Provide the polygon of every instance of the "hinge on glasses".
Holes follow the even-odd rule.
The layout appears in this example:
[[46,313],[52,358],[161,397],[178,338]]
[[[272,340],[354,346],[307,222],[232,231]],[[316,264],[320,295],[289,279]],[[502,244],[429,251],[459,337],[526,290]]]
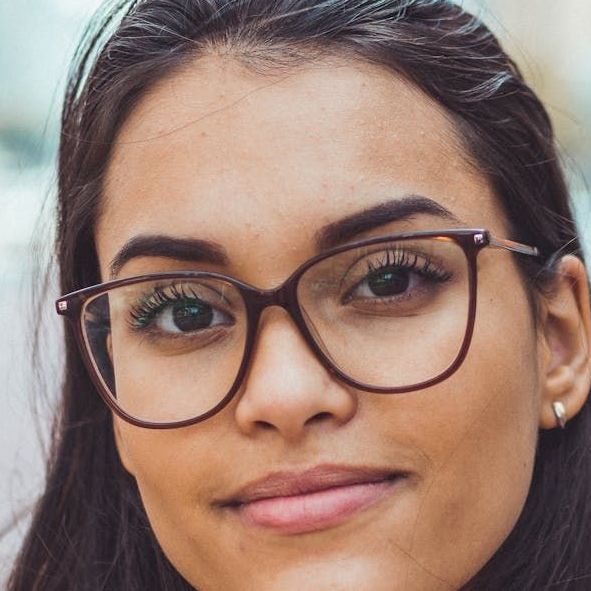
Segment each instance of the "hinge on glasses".
[[474,235],[474,243],[477,245],[481,245],[485,243],[485,235],[481,233]]
[[59,301],[58,304],[58,310],[61,311],[67,311],[68,309],[68,305],[67,301]]

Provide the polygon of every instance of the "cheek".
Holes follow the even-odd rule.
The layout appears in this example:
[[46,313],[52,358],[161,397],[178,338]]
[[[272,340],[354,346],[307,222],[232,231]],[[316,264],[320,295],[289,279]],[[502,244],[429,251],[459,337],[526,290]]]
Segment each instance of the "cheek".
[[214,496],[211,474],[220,474],[231,469],[223,450],[221,429],[213,429],[206,423],[187,428],[158,431],[133,427],[115,418],[115,426],[118,450],[125,467],[137,481],[139,492],[151,526],[164,552],[177,569],[186,576],[195,572],[208,572],[216,562],[214,545],[210,543],[216,520],[208,501]]
[[420,567],[458,588],[475,575],[493,555],[513,528],[523,508],[529,490],[535,455],[538,427],[539,382],[536,333],[529,304],[517,278],[503,282],[509,287],[490,287],[485,276],[480,289],[475,330],[468,355],[459,370],[448,379],[431,388],[392,399],[379,398],[373,404],[383,441],[393,440],[420,451],[428,461],[417,497],[416,510],[407,551]]
[[[535,331],[526,299],[519,297],[516,303],[514,294],[507,299],[481,301],[476,328],[468,357],[458,372],[439,386],[425,393],[416,416],[408,418],[417,431],[422,429],[423,435],[415,435],[415,440],[432,462],[432,468],[426,481],[414,535],[414,546],[429,569],[455,584],[463,584],[487,562],[511,531],[524,505],[531,481],[537,436],[539,386],[537,369]],[[441,549],[453,549],[453,557]]]
[[[421,555],[422,562],[446,580],[459,584],[465,582],[482,567],[500,546],[512,529],[524,505],[530,485],[535,453],[536,429],[525,406],[514,406],[502,402],[511,387],[511,383],[505,383],[498,389],[488,390],[495,400],[483,408],[457,412],[455,433],[447,429],[438,442],[433,456],[437,464],[427,480],[414,534],[413,542],[416,548],[424,549]],[[461,569],[454,561],[442,548],[447,548],[460,555]],[[521,388],[513,393],[525,393]]]

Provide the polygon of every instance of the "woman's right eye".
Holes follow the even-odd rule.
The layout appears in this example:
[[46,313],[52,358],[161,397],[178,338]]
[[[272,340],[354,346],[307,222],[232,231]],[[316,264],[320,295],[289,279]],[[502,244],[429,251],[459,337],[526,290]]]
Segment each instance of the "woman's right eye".
[[[165,288],[156,288],[148,294],[137,299],[129,311],[130,323],[134,331],[150,333],[155,336],[188,336],[201,334],[210,329],[220,326],[233,324],[233,316],[222,308],[223,300],[220,294],[208,293],[206,300],[200,292],[211,291],[200,286],[178,287],[173,285]],[[212,299],[219,300],[219,306],[210,301]]]
[[182,334],[193,333],[207,329],[218,325],[229,324],[231,320],[229,315],[213,307],[205,302],[195,300],[183,300],[165,305],[161,311],[155,316],[152,322],[161,332],[172,334]]

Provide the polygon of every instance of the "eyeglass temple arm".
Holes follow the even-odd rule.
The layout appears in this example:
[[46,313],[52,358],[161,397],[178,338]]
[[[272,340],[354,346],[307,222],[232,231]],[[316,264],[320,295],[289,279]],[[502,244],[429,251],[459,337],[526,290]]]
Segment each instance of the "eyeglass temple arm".
[[539,256],[539,249],[525,244],[506,239],[502,239],[489,235],[489,245],[494,248],[503,249],[530,256]]

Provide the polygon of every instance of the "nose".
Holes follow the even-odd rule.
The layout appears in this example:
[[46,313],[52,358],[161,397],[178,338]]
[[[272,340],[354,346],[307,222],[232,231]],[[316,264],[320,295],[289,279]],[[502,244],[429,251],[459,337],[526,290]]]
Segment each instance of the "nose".
[[336,428],[345,424],[355,416],[358,405],[358,394],[336,380],[317,358],[285,310],[274,307],[266,310],[261,317],[257,336],[249,366],[235,410],[235,420],[240,430],[250,436],[271,432],[287,441],[293,442],[301,439],[313,430]]

